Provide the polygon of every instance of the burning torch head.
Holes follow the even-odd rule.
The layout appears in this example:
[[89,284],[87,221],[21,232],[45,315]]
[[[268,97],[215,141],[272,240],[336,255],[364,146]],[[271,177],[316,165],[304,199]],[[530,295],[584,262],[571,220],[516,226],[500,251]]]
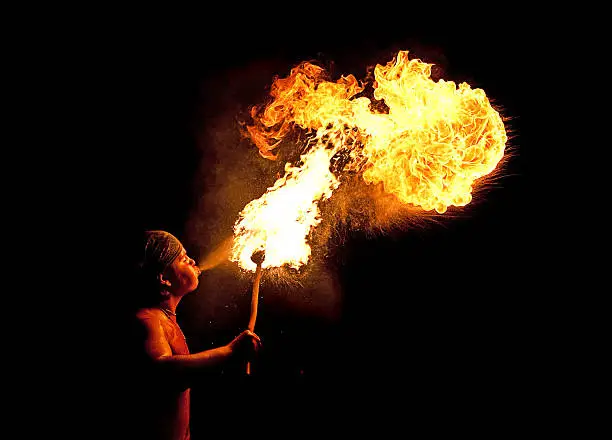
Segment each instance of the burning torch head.
[[251,260],[258,265],[261,265],[265,259],[265,250],[261,249],[256,251],[251,255]]

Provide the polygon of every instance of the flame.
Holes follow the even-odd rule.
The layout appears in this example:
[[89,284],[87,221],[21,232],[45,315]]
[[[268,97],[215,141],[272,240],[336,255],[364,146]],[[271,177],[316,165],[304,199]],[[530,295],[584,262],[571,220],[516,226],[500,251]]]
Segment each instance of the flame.
[[465,82],[456,87],[455,82],[440,80],[436,83],[430,79],[431,65],[414,59],[409,61],[407,52],[400,52],[396,61],[375,68],[376,87],[374,97],[385,102],[389,108],[389,112],[380,123],[365,121],[363,128],[369,136],[363,152],[368,159],[368,166],[362,177],[369,183],[383,183],[385,190],[395,195],[403,202],[422,207],[426,211],[434,209],[439,213],[444,213],[450,205],[463,206],[472,201],[471,193],[475,180],[492,172],[503,157],[507,136],[501,116],[491,105],[482,89],[473,89]]
[[264,108],[252,107],[251,114],[254,124],[247,127],[248,134],[262,156],[271,159],[279,157],[273,152],[297,125],[311,135],[306,153],[301,156],[301,167],[285,165],[285,174],[261,198],[248,203],[234,228],[235,238],[231,259],[247,270],[255,270],[256,265],[249,258],[257,249],[266,249],[266,258],[262,267],[288,265],[297,268],[308,261],[310,249],[307,243],[308,234],[321,220],[317,202],[330,196],[340,182],[330,170],[336,154],[344,154],[344,164],[336,172],[359,171],[366,183],[381,184],[385,191],[395,195],[400,202],[443,214],[451,206],[464,206],[471,202],[476,180],[491,173],[503,157],[507,136],[501,116],[491,105],[483,90],[441,79],[436,83],[430,78],[432,65],[417,59],[409,59],[407,51],[400,51],[392,61],[374,68],[373,100],[365,96],[366,84],[360,84],[353,75],[343,76],[335,82],[328,81],[324,68],[306,62],[294,67],[288,77],[275,80],[271,88],[271,102]]
[[231,260],[237,261],[242,268],[253,271],[256,267],[250,256],[257,250],[265,249],[265,258],[261,268],[278,267],[284,264],[297,269],[308,261],[311,249],[306,240],[312,228],[319,224],[322,219],[316,202],[329,198],[339,182],[329,169],[330,152],[318,146],[307,155],[302,156],[303,165],[299,167],[285,166],[285,176],[281,178],[261,197],[250,202],[240,214],[241,220],[234,226],[235,238]]

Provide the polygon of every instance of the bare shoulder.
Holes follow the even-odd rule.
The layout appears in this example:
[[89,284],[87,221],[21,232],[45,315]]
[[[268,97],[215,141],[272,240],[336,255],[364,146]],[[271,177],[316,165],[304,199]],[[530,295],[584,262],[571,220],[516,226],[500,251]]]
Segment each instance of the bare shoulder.
[[163,318],[161,310],[157,309],[143,308],[135,312],[135,320],[139,328],[137,333],[139,342],[144,349],[149,359],[159,359],[172,354],[169,344],[166,330],[164,328]]
[[151,325],[156,325],[160,324],[163,313],[159,309],[153,308],[141,308],[136,313],[136,317],[141,323]]

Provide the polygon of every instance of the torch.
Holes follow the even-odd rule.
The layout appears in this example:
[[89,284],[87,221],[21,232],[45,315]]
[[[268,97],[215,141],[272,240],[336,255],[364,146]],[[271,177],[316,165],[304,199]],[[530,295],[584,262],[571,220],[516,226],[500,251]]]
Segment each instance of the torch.
[[[257,265],[256,270],[255,278],[253,283],[251,303],[250,319],[249,320],[248,329],[254,333],[255,324],[257,315],[258,303],[259,286],[262,273],[262,264],[265,258],[265,250],[256,250],[251,256],[251,260]],[[250,367],[250,362],[247,362],[247,375],[250,375],[251,368]]]

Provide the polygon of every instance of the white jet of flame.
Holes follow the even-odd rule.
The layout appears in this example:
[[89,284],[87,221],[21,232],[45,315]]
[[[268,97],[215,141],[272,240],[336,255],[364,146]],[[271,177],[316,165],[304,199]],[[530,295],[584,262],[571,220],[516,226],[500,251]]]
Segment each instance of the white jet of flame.
[[329,168],[332,151],[319,144],[302,157],[303,165],[299,167],[285,166],[285,176],[276,181],[263,196],[250,202],[243,210],[234,228],[235,238],[231,260],[238,262],[239,266],[246,270],[252,271],[256,270],[256,265],[251,259],[251,255],[258,250],[265,249],[265,257],[262,268],[286,265],[296,269],[307,263],[311,253],[311,249],[307,242],[307,238],[313,228],[321,222],[318,201],[328,199],[339,183]]

